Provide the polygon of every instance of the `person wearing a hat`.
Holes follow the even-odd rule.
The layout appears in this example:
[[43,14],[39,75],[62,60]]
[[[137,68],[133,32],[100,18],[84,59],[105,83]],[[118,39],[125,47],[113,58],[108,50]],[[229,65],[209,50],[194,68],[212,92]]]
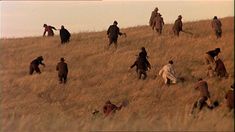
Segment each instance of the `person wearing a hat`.
[[234,84],[232,85],[231,86],[230,90],[228,90],[225,96],[225,98],[227,102],[227,106],[229,109],[230,110],[234,109]]
[[221,29],[222,25],[221,21],[216,17],[218,16],[214,16],[214,17],[211,23],[212,28],[214,31],[217,38],[217,39],[222,37],[222,27]]
[[205,63],[208,64],[215,64],[215,56],[216,58],[221,51],[220,48],[216,48],[213,50],[209,50],[211,51],[206,52],[205,57]]
[[177,19],[177,21],[176,19],[172,29],[174,33],[175,36],[179,36],[179,34],[183,29],[182,30],[183,25],[182,21],[182,17],[180,14]]
[[45,68],[45,64],[43,62],[42,64],[43,58],[44,57],[40,56],[38,57],[31,62],[30,65],[29,70],[29,74],[32,75],[35,70],[36,72],[36,73],[40,74],[41,72],[39,68],[39,64],[43,65]]
[[113,25],[110,25],[107,31],[107,34],[109,39],[109,43],[108,47],[110,47],[112,43],[114,43],[116,48],[117,48],[117,45],[118,35],[122,36],[121,35],[127,36],[126,35],[125,33],[121,33],[119,28],[118,25],[117,27],[118,23],[119,22],[115,21],[114,20]]
[[152,29],[153,31],[154,29],[154,21],[157,21],[155,20],[158,15],[159,15],[157,6],[153,11],[152,10],[151,16],[149,20],[149,25]]
[[70,41],[70,36],[72,35],[70,33],[67,29],[66,30],[62,24],[60,31],[61,44],[62,44],[66,43]]
[[66,64],[64,58],[61,58],[59,63],[57,64],[56,69],[58,71],[58,75],[59,81],[60,83],[64,83],[64,85],[67,81],[68,69],[67,62]]
[[171,60],[167,63],[169,64],[164,65],[162,69],[159,71],[159,75],[162,76],[163,80],[164,78],[164,83],[168,85],[171,83],[175,83],[173,84],[177,83],[177,80],[175,70],[173,65],[173,61]]
[[54,34],[53,30],[57,30],[55,27],[45,24],[42,26],[44,27],[44,31],[43,36],[45,36],[47,32],[47,37],[48,36],[54,36]]

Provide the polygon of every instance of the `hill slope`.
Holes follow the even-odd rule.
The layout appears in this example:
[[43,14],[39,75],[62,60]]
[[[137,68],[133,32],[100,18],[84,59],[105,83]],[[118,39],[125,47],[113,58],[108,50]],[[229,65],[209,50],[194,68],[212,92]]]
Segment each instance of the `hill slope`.
[[[222,18],[223,28],[223,38],[217,40],[210,26],[209,20],[185,23],[183,28],[194,33],[193,37],[187,34],[182,33],[179,38],[172,36],[171,31],[172,25],[165,25],[163,33],[160,37],[152,32],[149,26],[134,27],[120,30],[127,33],[128,38],[120,37],[118,49],[115,51],[113,46],[108,51],[106,48],[108,42],[106,32],[86,33],[73,34],[70,44],[61,46],[58,35],[52,38],[35,37],[31,38],[7,39],[1,40],[1,66],[0,70],[2,91],[0,95],[2,104],[1,107],[2,131],[76,131],[81,130],[85,131],[92,130],[192,130],[234,131],[234,121],[233,112],[228,112],[224,105],[212,111],[205,109],[195,117],[188,116],[193,102],[197,100],[198,94],[192,87],[198,76],[206,77],[205,72],[206,68],[203,64],[203,56],[206,51],[219,47],[222,49],[220,56],[224,62],[230,76],[228,79],[206,78],[211,92],[212,100],[217,100],[222,103],[224,100],[224,94],[228,90],[234,79],[234,17]],[[145,80],[138,80],[134,70],[128,71],[129,66],[134,62],[139,51],[142,46],[146,46],[152,68],[148,73],[148,78]],[[173,59],[175,63],[176,72],[178,76],[184,77],[186,81],[169,87],[164,86],[162,78],[157,74],[161,67],[167,63],[169,59]],[[111,118],[103,118],[103,116],[93,117],[91,113],[95,109],[102,111],[102,107],[104,102],[109,99],[114,103],[119,104],[126,99],[129,101],[129,105],[118,112]],[[57,73],[54,68],[61,57],[64,57],[69,67],[68,83],[65,85],[58,84]],[[43,55],[46,67],[41,67],[42,75],[28,75],[28,69],[30,61],[39,55]]]

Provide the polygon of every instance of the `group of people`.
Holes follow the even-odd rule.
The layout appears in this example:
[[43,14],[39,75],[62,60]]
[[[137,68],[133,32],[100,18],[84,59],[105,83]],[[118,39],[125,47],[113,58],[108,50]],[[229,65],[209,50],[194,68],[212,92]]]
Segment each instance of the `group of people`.
[[[152,29],[153,30],[155,29],[158,34],[160,35],[162,34],[162,30],[163,30],[164,23],[162,15],[158,12],[158,8],[157,7],[152,11],[149,21],[149,25]],[[180,32],[188,33],[192,35],[192,33],[187,31],[184,31],[183,28],[182,17],[180,14],[177,19],[176,19],[172,28],[172,30],[175,36],[179,36]],[[211,25],[214,31],[217,38],[221,38],[222,36],[222,28],[221,28],[222,26],[221,21],[216,17],[218,16],[214,16],[213,21],[212,19]]]
[[[67,81],[68,69],[67,63],[65,63],[65,59],[63,58],[61,58],[59,63],[56,66],[56,70],[58,71],[58,75],[59,81],[60,83],[64,83],[64,85]],[[45,64],[42,61],[44,60],[42,56],[40,56],[38,57],[31,62],[29,68],[29,73],[31,76],[34,72],[34,71],[39,74],[41,74],[41,72],[39,66],[40,65],[44,66],[45,68]]]
[[[220,52],[220,48],[216,48],[216,49],[206,52],[205,57],[205,63],[207,66],[207,76],[210,77],[218,76],[221,77],[229,77],[224,64],[222,60],[217,56]],[[198,100],[193,104],[192,113],[194,112],[194,109],[198,107],[200,111],[205,105],[209,108],[212,109],[218,105],[218,104],[211,102],[210,97],[210,93],[208,89],[208,85],[206,81],[201,78],[200,77],[194,87],[195,89],[200,91],[200,96]],[[136,67],[136,72],[139,79],[145,80],[147,77],[147,72],[151,67],[145,47],[142,47],[140,52],[137,57],[133,65],[130,66],[130,69]],[[163,79],[165,84],[168,85],[175,84],[179,82],[179,78],[177,78],[174,66],[173,60],[169,60],[167,64],[160,69],[159,74]],[[155,8],[150,17],[149,24],[153,30],[157,30],[156,31],[160,36],[163,30],[164,22],[162,15],[158,12],[158,8]],[[113,43],[117,49],[117,45],[118,37],[124,35],[126,38],[126,33],[120,32],[117,21],[114,21],[112,25],[110,25],[107,31],[107,35],[109,39],[108,49]],[[59,63],[55,66],[58,73],[59,82],[64,84],[67,82],[68,68],[67,64],[63,58],[61,58]],[[107,116],[116,111],[121,110],[124,105],[122,103],[119,107],[110,102],[112,101],[107,101],[103,108],[103,113]],[[40,74],[41,72],[39,68],[40,63],[45,67],[45,63],[42,63],[44,57],[39,56],[30,63],[30,76],[35,71]],[[182,17],[180,14],[175,22],[172,29],[175,36],[179,36],[180,32],[185,32],[183,29]],[[222,28],[221,30],[222,25],[219,19],[215,16],[211,24],[215,32],[216,37],[219,38],[222,36]],[[71,35],[67,29],[66,30],[62,24],[60,31],[61,44],[69,42]],[[233,84],[228,92],[225,97],[228,103],[228,108],[233,109],[234,107],[234,94],[233,92],[234,86]],[[45,29],[43,35],[44,37],[47,32],[47,36],[54,36],[53,30],[57,30],[55,27],[44,24]],[[96,110],[93,114],[100,112]]]
[[[60,34],[61,44],[64,44],[70,41],[71,34],[70,33],[67,29],[66,30],[62,24],[60,31]],[[55,27],[45,24],[42,26],[44,27],[44,31],[43,36],[46,36],[46,32],[47,34],[48,37],[50,37],[54,36],[54,31],[52,30],[57,30]]]

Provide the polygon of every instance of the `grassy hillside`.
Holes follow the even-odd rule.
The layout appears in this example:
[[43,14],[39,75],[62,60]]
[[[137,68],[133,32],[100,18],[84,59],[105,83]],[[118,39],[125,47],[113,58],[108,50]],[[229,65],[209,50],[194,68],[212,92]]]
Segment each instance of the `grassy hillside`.
[[[15,131],[24,132],[40,131],[44,132],[49,131],[63,132],[101,130],[131,130],[135,131],[140,130],[189,130],[234,131],[234,114],[226,109],[224,102],[224,94],[230,87],[233,82],[234,78],[234,17],[222,18],[223,30],[223,37],[220,39],[216,39],[214,33],[211,29],[209,20],[185,23],[183,28],[194,33],[194,36],[182,33],[179,38],[173,36],[171,32],[172,25],[165,25],[162,36],[153,33],[149,26],[144,26],[134,27],[120,30],[127,33],[127,38],[120,37],[117,51],[113,46],[108,50],[106,49],[108,41],[105,31],[101,32],[72,34],[71,43],[61,46],[59,37],[57,36],[51,38],[41,37],[10,39],[5,39],[1,40],[0,55],[1,65],[0,69],[1,91],[1,130],[11,132]],[[210,78],[205,78],[208,82],[210,92],[213,100],[218,100],[222,105],[212,111],[204,109],[195,117],[189,115],[193,103],[197,100],[199,93],[192,88],[196,81],[196,77],[206,77],[206,68],[203,62],[203,57],[205,52],[218,47],[222,48],[220,56],[224,62],[230,76],[228,79]],[[134,62],[139,51],[142,46],[146,46],[152,68],[148,73],[148,78],[145,80],[138,80],[134,69],[128,70],[129,66]],[[185,82],[167,87],[163,84],[163,79],[157,74],[161,67],[167,63],[169,59],[173,59],[175,65],[177,76],[185,78]],[[94,109],[102,110],[103,105],[108,98],[112,102],[119,105],[124,100],[129,100],[129,105],[116,113],[112,118],[105,118],[101,115],[95,117],[91,114]],[[65,85],[58,84],[57,74],[55,67],[61,56],[64,57],[69,67],[68,83]],[[40,67],[42,71],[41,75],[35,74],[31,76],[28,74],[29,68],[29,63],[36,57],[42,55],[44,58],[45,67]]]

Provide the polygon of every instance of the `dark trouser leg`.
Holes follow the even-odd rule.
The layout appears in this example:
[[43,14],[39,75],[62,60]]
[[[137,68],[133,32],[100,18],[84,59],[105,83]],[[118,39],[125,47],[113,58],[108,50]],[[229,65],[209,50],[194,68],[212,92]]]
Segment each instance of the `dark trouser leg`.
[[35,66],[35,70],[39,75],[41,72],[38,66]]
[[67,81],[67,75],[65,75],[63,77],[64,81],[64,85]]
[[196,101],[193,105],[191,112],[192,115],[194,113],[194,109],[197,108],[198,101]]
[[143,71],[143,75],[144,75],[143,79],[144,81],[147,77],[147,75],[146,71]]
[[140,70],[138,74],[139,74],[139,79],[141,79],[142,72]]
[[29,72],[30,75],[32,75],[34,71],[34,69],[32,65],[30,65]]
[[199,105],[199,110],[201,110],[206,103],[206,100],[209,98],[205,97],[201,97],[198,101]]
[[63,81],[63,76],[62,75],[58,75],[59,81],[59,83],[62,83]]

